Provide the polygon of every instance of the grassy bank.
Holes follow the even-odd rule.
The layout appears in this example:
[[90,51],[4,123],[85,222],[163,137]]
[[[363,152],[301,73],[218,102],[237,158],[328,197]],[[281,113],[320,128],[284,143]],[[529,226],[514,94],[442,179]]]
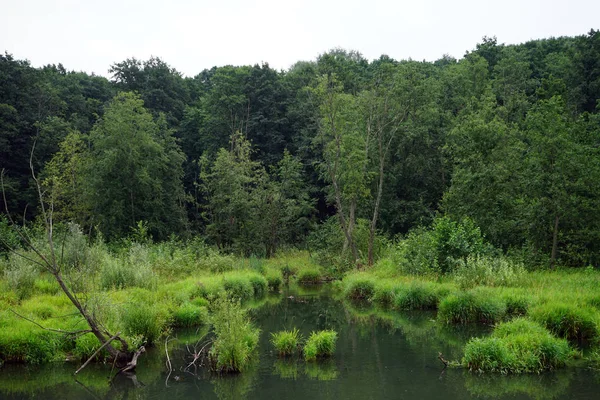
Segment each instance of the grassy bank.
[[[210,322],[209,302],[223,293],[231,299],[238,299],[249,308],[266,298],[268,293],[278,293],[285,282],[319,282],[327,278],[323,270],[313,263],[306,252],[294,251],[283,253],[271,259],[241,258],[221,254],[199,242],[180,243],[168,242],[159,244],[144,244],[132,243],[112,249],[101,243],[83,246],[79,250],[84,261],[79,265],[74,265],[68,275],[78,294],[111,332],[121,332],[132,346],[153,344],[176,328],[199,326]],[[68,359],[85,360],[100,346],[93,334],[67,335],[42,328],[69,331],[85,330],[87,326],[53,278],[23,259],[14,256],[0,260],[0,362],[41,363]]]
[[[469,277],[462,272],[451,274],[429,274],[413,275],[404,273],[388,259],[383,259],[370,270],[347,274],[339,285],[339,293],[348,300],[368,302],[388,312],[403,313],[409,310],[434,310],[437,326],[452,325],[485,324],[495,328],[490,337],[474,339],[465,346],[464,357],[461,364],[475,370],[510,372],[534,372],[562,367],[582,349],[600,344],[600,308],[599,303],[600,273],[590,268],[582,270],[562,269],[554,271],[533,271],[519,270],[510,280],[500,281],[481,280],[469,281]],[[588,365],[595,365],[598,352],[585,351]],[[520,321],[517,330],[511,334],[505,333],[512,326],[510,321]]]

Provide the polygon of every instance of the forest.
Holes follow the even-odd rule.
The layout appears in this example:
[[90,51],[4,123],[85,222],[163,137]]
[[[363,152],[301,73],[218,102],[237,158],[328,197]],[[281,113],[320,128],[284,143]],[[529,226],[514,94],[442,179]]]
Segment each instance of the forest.
[[[99,347],[92,336],[67,335],[70,345],[58,345],[34,354],[26,347],[47,339],[47,330],[23,333],[30,322],[12,314],[42,321],[75,306],[100,344],[122,330],[121,347],[108,351],[114,358],[129,345],[151,344],[164,334],[168,326],[185,326],[197,317],[218,326],[217,310],[236,305],[210,300],[221,288],[242,301],[278,287],[291,278],[303,282],[334,280],[342,297],[397,307],[438,310],[438,318],[449,324],[477,322],[496,323],[519,317],[517,329],[574,340],[600,340],[600,299],[598,293],[600,258],[600,30],[578,36],[541,39],[514,45],[500,44],[495,37],[485,37],[459,60],[446,55],[435,61],[395,60],[385,55],[370,61],[354,50],[333,49],[281,72],[263,65],[213,67],[188,78],[160,58],[120,60],[109,67],[110,78],[69,70],[61,64],[37,68],[8,54],[0,55],[0,160],[3,200],[0,222],[0,302],[7,311],[0,312],[0,326],[14,327],[0,334],[0,361],[44,362],[62,351],[86,358]],[[585,310],[574,330],[551,324],[574,311],[574,304]],[[34,303],[63,292],[69,298],[41,311]],[[462,304],[472,311],[491,297],[499,301],[477,314],[452,313]],[[124,308],[113,315],[94,294],[105,293]],[[469,358],[478,342],[467,348],[462,364],[482,370],[493,369]],[[572,288],[555,311],[548,299],[561,296],[562,288]],[[156,309],[133,310],[130,301],[161,305]],[[191,276],[200,272],[207,276],[199,289]],[[502,371],[531,372],[528,366],[510,366]],[[561,360],[542,369],[565,364]],[[148,314],[155,319],[140,324]]]

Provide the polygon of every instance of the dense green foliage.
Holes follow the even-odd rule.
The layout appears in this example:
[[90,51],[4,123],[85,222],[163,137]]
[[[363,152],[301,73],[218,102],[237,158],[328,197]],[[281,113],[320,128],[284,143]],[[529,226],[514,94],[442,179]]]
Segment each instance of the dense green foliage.
[[[487,253],[490,246],[519,255],[527,265],[597,266],[600,259],[600,167],[598,149],[600,119],[596,102],[599,97],[600,32],[593,30],[586,35],[536,40],[516,45],[502,45],[494,38],[486,38],[460,60],[445,57],[434,62],[397,61],[385,56],[370,62],[356,52],[336,49],[280,72],[264,65],[215,67],[188,78],[158,58],[128,59],[111,65],[112,79],[68,71],[61,64],[37,69],[7,54],[0,56],[0,157],[9,211],[32,222],[41,209],[30,172],[29,157],[41,179],[57,220],[77,222],[85,232],[100,233],[112,240],[122,239],[142,225],[152,239],[164,240],[171,235],[201,235],[221,249],[246,255],[270,256],[283,247],[312,245],[324,264],[335,265],[342,271],[358,262],[372,264],[381,255],[379,237],[391,238],[436,221],[433,228],[408,235],[414,245],[403,250],[410,262],[402,268],[447,273],[471,256]],[[328,218],[330,225],[306,243],[307,234]],[[4,234],[0,251],[16,240]]]
[[277,351],[279,355],[284,356],[288,356],[293,354],[299,347],[302,336],[297,328],[295,328],[289,331],[283,331],[275,332],[271,334],[271,342]]

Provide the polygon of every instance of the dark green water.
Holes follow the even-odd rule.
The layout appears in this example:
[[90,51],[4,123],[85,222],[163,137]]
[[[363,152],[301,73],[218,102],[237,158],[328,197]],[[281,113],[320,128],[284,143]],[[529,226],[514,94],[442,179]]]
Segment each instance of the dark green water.
[[[8,365],[0,369],[0,399],[287,399],[447,399],[484,398],[495,399],[600,399],[600,372],[574,368],[548,374],[520,376],[478,375],[462,370],[444,369],[437,356],[441,351],[447,359],[459,359],[463,343],[474,334],[486,334],[485,330],[460,330],[441,327],[432,321],[436,314],[421,313],[409,314],[387,313],[344,304],[329,296],[326,288],[287,292],[279,297],[266,299],[250,312],[262,331],[258,359],[254,368],[240,375],[224,377],[213,376],[203,368],[184,372],[184,368],[191,361],[188,350],[205,331],[177,332],[178,341],[171,343],[169,354],[175,371],[169,375],[166,370],[164,346],[157,346],[141,359],[135,380],[119,377],[109,382],[110,366],[94,365],[85,369],[75,382],[72,374],[78,365],[66,364],[31,367]],[[340,332],[335,356],[330,360],[309,364],[300,359],[280,359],[273,353],[269,340],[270,332],[298,327],[306,337],[312,330],[332,328]]]

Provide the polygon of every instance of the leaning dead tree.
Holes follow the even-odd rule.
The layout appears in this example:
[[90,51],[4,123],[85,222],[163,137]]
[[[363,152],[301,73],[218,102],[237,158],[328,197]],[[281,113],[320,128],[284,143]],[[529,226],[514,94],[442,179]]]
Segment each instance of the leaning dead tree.
[[[143,347],[134,352],[130,350],[127,342],[119,334],[113,335],[108,330],[98,319],[94,312],[89,309],[85,301],[80,298],[80,294],[70,286],[64,275],[62,251],[58,256],[55,246],[53,213],[54,215],[54,202],[46,200],[46,195],[33,167],[33,150],[32,150],[29,162],[33,180],[36,186],[40,208],[41,217],[44,223],[45,235],[43,246],[37,245],[23,228],[16,224],[9,211],[4,186],[4,168],[0,173],[0,183],[5,212],[10,223],[28,252],[22,252],[7,243],[3,243],[12,253],[25,259],[41,268],[50,274],[87,324],[88,329],[70,332],[46,328],[41,328],[65,334],[74,337],[91,332],[117,365],[125,371],[130,371],[136,366],[138,356],[145,351]],[[121,344],[119,349],[113,345],[115,341]]]

